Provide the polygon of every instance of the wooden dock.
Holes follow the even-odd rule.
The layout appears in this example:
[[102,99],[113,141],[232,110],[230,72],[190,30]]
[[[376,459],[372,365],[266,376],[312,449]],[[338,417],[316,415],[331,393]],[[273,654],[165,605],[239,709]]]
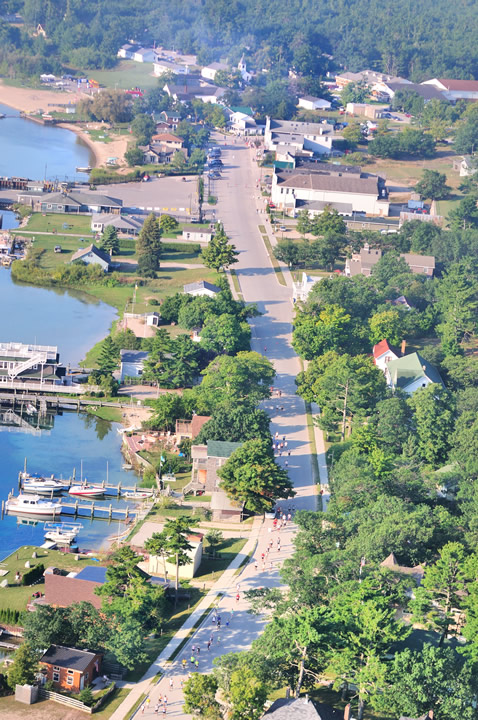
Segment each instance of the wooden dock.
[[124,508],[113,508],[112,503],[107,506],[102,505],[98,505],[93,501],[87,504],[81,504],[78,500],[72,503],[67,503],[61,502],[61,515],[66,515],[74,517],[87,517],[99,519],[133,519],[138,512],[131,510],[128,505]]

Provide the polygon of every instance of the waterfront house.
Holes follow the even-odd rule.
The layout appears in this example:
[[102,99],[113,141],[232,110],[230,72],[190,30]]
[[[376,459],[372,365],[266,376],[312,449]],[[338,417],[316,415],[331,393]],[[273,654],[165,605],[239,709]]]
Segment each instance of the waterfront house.
[[193,439],[198,435],[204,424],[212,417],[194,414],[191,420],[176,420],[175,429],[176,441],[176,445],[179,445],[183,439]]
[[120,381],[123,383],[126,377],[142,377],[144,366],[144,362],[147,358],[149,353],[145,351],[141,351],[122,349],[120,352],[120,360],[121,364],[120,371]]
[[39,660],[44,669],[47,680],[52,682],[56,688],[69,691],[74,693],[78,693],[90,684],[99,673],[103,656],[103,654],[59,645],[51,645]]
[[118,233],[127,236],[134,236],[139,234],[144,222],[144,217],[138,216],[101,213],[96,213],[92,215],[91,224],[91,230],[98,233],[103,233],[106,227],[112,226],[116,229]]
[[72,263],[81,261],[86,264],[96,264],[100,266],[104,272],[108,272],[111,266],[111,256],[106,252],[97,248],[93,243],[85,248],[81,248],[74,253],[70,261]]
[[201,296],[215,297],[219,293],[221,292],[221,288],[213,284],[203,280],[191,283],[190,283],[183,286],[184,293],[190,295],[194,297]]
[[237,503],[229,499],[225,493],[220,487],[220,478],[217,472],[224,464],[234,451],[241,447],[243,443],[208,440],[206,445],[193,445],[191,449],[192,468],[191,481],[184,491],[205,492],[211,495],[212,521],[223,521],[240,522],[242,517],[243,503]]
[[58,348],[54,346],[35,345],[12,342],[1,342],[0,347],[0,384],[10,382],[32,382],[51,385],[58,384],[65,373],[65,368],[60,367]]
[[183,229],[181,239],[199,243],[204,244],[208,244],[213,236],[214,235],[214,231],[208,228],[208,229],[201,228],[194,224],[187,224],[183,225]]

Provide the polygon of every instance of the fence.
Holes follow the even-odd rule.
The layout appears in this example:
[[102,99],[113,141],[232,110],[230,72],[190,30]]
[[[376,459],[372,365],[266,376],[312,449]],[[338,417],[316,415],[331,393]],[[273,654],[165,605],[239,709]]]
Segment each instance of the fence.
[[79,700],[59,693],[40,688],[39,693],[40,698],[52,701],[75,708],[88,714],[92,714],[97,711],[98,711],[105,701],[116,689],[116,684],[113,682],[107,692],[99,698],[99,700],[91,707],[87,706]]

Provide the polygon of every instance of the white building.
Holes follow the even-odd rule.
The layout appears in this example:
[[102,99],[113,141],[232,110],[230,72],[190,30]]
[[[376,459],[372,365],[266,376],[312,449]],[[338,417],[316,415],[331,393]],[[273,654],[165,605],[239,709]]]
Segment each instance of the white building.
[[181,239],[199,243],[204,244],[208,244],[210,241],[214,233],[211,229],[198,228],[198,226],[194,224],[184,225],[181,237]]
[[1,342],[0,347],[0,383],[18,381],[36,382],[54,384],[59,383],[59,377],[65,373],[58,371],[59,355],[57,347],[13,342]]
[[264,134],[264,142],[266,150],[274,152],[280,149],[281,146],[287,146],[295,148],[298,153],[304,150],[323,155],[329,155],[332,151],[333,143],[334,139],[341,137],[335,134],[334,125],[324,122],[319,123],[275,120],[267,116]]
[[96,264],[100,266],[104,272],[108,272],[111,265],[111,256],[106,252],[97,248],[94,244],[92,244],[85,248],[81,248],[74,253],[70,261],[72,263],[80,261],[88,265],[91,264]]
[[426,361],[420,354],[415,352],[405,356],[390,360],[386,365],[384,372],[387,383],[393,390],[399,389],[408,394],[412,394],[419,389],[424,388],[433,383],[436,383],[444,386],[442,378],[436,368]]
[[157,58],[153,66],[153,72],[155,76],[160,76],[168,72],[171,72],[178,75],[185,75],[189,74],[189,66],[180,64],[166,59]]
[[303,108],[307,110],[327,110],[331,108],[331,103],[330,101],[312,96],[305,96],[300,98],[299,97],[298,106],[299,108]]
[[478,158],[472,157],[474,156],[463,156],[459,159],[454,160],[453,165],[453,169],[459,172],[460,177],[465,177],[470,176],[477,172],[478,167]]
[[377,367],[385,373],[389,362],[397,359],[401,356],[401,352],[397,348],[393,348],[385,338],[373,347],[373,352],[374,362]]
[[434,78],[422,83],[422,85],[433,85],[437,90],[442,91],[445,98],[453,102],[460,100],[469,100],[473,101],[478,100],[478,80],[472,80],[438,79]]
[[112,226],[120,233],[126,235],[138,235],[144,223],[144,217],[128,215],[121,215],[114,213],[94,213],[91,220],[91,230],[98,233],[103,233],[106,227]]
[[335,175],[295,168],[291,170],[275,170],[273,177],[271,193],[271,199],[278,209],[288,211],[294,215],[298,205],[298,201],[344,204],[352,208],[352,212],[359,212],[375,216],[388,216],[389,210],[389,204],[385,187],[382,179],[377,176],[369,176],[365,177],[360,174],[353,174]]
[[258,135],[262,134],[264,126],[258,125],[255,119],[246,113],[240,111],[230,112],[227,124],[229,131],[239,136]]
[[237,66],[242,78],[245,83],[249,83],[252,78],[253,74],[247,71],[247,65],[243,54]]
[[183,286],[184,293],[190,295],[194,297],[201,296],[215,297],[219,293],[221,292],[221,288],[213,284],[206,281],[198,281],[196,282],[190,283]]
[[148,356],[149,352],[122,349],[120,352],[120,360],[121,364],[120,369],[120,379],[123,383],[126,377],[142,377],[144,366],[144,362]]
[[155,61],[156,57],[156,51],[152,48],[144,48],[135,44],[124,44],[118,51],[117,56],[121,58],[128,59],[141,63],[151,63]]
[[[203,535],[200,533],[193,533],[188,535],[187,539],[191,547],[186,553],[191,562],[179,567],[179,576],[183,579],[192,579],[196,574],[199,569],[202,560],[203,552]],[[176,568],[175,564],[165,561],[161,556],[150,555],[146,569],[149,575],[163,577],[165,572],[169,581],[173,582],[176,576]],[[139,567],[143,567],[140,562]]]
[[307,299],[310,292],[317,282],[319,282],[322,278],[321,276],[315,277],[307,275],[308,274],[302,271],[301,279],[297,282],[293,282],[293,302],[305,302]]
[[227,71],[229,66],[225,63],[218,62],[214,62],[209,65],[202,68],[201,73],[202,77],[208,80],[214,81],[216,76],[217,72],[222,71]]

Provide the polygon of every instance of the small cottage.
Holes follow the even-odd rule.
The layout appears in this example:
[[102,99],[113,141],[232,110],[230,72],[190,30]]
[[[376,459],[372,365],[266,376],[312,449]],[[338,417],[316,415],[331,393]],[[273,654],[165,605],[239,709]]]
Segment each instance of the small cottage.
[[81,248],[74,253],[70,261],[72,263],[81,261],[85,264],[96,264],[100,266],[104,272],[108,272],[111,265],[111,258],[108,253],[97,248],[93,243],[85,248]]
[[102,654],[59,645],[51,645],[41,658],[39,663],[45,668],[47,680],[51,681],[56,688],[78,693],[90,684],[99,673],[102,660]]

